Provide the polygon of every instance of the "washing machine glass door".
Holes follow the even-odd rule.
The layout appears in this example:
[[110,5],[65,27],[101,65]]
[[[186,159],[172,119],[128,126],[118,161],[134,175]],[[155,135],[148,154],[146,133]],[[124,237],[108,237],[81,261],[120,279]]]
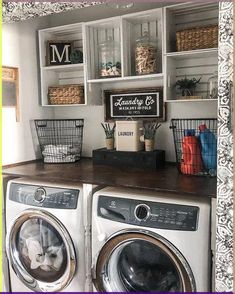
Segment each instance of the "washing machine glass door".
[[150,292],[190,292],[195,291],[195,283],[192,272],[187,262],[177,249],[171,243],[159,236],[132,232],[134,233],[126,233],[118,235],[110,239],[103,247],[97,260],[96,269],[96,275],[94,283],[98,291],[116,292],[139,292],[143,291]]
[[60,221],[50,214],[46,212],[38,210],[30,209],[31,210],[26,210],[17,217],[13,223],[7,237],[7,246],[8,256],[12,266],[17,275],[25,285],[34,291],[47,291],[52,292],[61,290],[69,284],[75,272],[76,264],[75,253],[72,241],[67,231]]

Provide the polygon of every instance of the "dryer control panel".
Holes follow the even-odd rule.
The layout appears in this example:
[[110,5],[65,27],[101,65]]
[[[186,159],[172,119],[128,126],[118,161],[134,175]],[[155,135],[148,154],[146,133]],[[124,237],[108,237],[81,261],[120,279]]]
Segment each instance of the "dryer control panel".
[[155,202],[145,201],[123,198],[112,197],[106,196],[99,196],[98,205],[98,216],[111,220],[124,223],[141,226],[155,228],[172,230],[193,231],[197,230],[199,212],[199,208],[200,207],[159,202]]
[[41,186],[12,183],[10,187],[10,192],[9,199],[15,202],[21,203],[26,205],[40,207],[48,208],[63,209],[76,209],[79,194],[79,190],[66,189],[49,187],[43,187]]

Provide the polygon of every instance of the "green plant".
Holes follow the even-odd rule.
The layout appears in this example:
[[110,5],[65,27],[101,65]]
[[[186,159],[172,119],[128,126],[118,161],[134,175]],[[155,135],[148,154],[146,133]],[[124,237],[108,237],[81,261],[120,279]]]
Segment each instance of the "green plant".
[[182,95],[184,96],[188,96],[186,95],[192,96],[196,87],[196,85],[200,82],[201,78],[201,76],[198,80],[195,78],[189,79],[185,76],[186,77],[182,79],[177,81],[176,83],[176,87],[177,87],[182,91]]
[[102,126],[104,130],[106,137],[106,139],[110,139],[114,138],[115,129],[116,125],[114,124],[112,128],[111,128],[109,123],[101,123]]
[[156,131],[161,125],[162,124],[156,123],[148,123],[150,124],[145,124],[143,129],[144,133],[144,139],[148,139],[150,140],[154,139]]

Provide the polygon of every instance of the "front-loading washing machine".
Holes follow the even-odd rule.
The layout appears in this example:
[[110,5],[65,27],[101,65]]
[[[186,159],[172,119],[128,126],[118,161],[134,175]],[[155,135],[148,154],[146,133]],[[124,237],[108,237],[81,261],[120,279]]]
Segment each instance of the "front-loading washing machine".
[[6,227],[7,233],[6,240],[7,254],[10,265],[10,279],[12,292],[53,292],[57,291],[76,292],[83,292],[85,289],[86,276],[85,255],[85,243],[83,197],[83,188],[82,184],[65,184],[29,179],[17,179],[9,182],[8,185],[6,199]]
[[197,197],[186,197],[179,195],[141,190],[126,189],[107,187],[93,194],[92,229],[92,271],[94,291],[119,292],[145,291],[150,292],[204,292],[209,291],[210,277],[210,205],[208,200]]

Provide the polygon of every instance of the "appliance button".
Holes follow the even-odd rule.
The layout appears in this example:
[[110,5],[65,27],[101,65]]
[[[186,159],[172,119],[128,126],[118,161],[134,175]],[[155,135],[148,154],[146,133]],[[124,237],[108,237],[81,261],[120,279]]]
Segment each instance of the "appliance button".
[[41,203],[45,200],[46,196],[46,192],[44,188],[39,188],[35,191],[34,196],[34,200],[39,203]]
[[180,226],[184,223],[180,222],[176,222],[176,225],[180,225]]
[[179,215],[178,217],[178,221],[182,221],[186,219],[188,217],[185,215]]
[[135,207],[134,214],[137,220],[142,221],[144,221],[148,219],[150,215],[150,207],[148,205],[144,204],[140,204]]

